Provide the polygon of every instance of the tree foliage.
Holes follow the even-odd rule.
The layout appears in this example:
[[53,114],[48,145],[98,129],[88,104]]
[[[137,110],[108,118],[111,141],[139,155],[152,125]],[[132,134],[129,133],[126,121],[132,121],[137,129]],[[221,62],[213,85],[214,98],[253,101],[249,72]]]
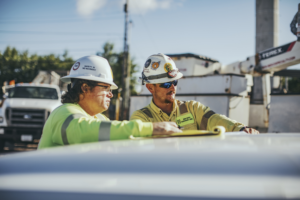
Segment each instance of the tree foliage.
[[[21,52],[14,48],[7,47],[2,55],[0,51],[0,83],[2,86],[4,82],[8,81],[15,80],[15,83],[24,82],[31,82],[36,76],[40,70],[65,70],[69,71],[72,65],[75,61],[69,56],[67,51],[62,55],[55,55],[53,54],[41,56],[36,54],[29,55],[28,51]],[[123,56],[123,52],[118,53],[114,51],[114,45],[110,43],[105,43],[103,47],[103,51],[96,54],[106,58],[110,64],[112,68],[114,78],[114,82],[120,87],[122,87],[122,74]],[[132,74],[136,72],[137,66],[132,58],[131,61],[130,71],[131,79],[131,85],[130,83],[131,94],[136,94],[135,87],[136,81]],[[114,96],[117,97],[117,91],[114,91]]]
[[53,54],[41,56],[35,54],[29,55],[28,51],[21,52],[15,49],[16,48],[7,47],[2,55],[0,52],[0,85],[7,81],[15,80],[16,83],[21,82],[31,82],[37,75],[39,70],[69,70],[71,66],[74,62],[72,58],[68,57],[68,52],[66,51],[62,56],[58,55],[56,56]]
[[[97,55],[101,56],[107,59],[109,63],[112,68],[113,73],[114,81],[119,87],[120,88],[122,88],[122,76],[123,56],[123,52],[117,53],[114,50],[114,45],[110,43],[105,43],[103,47],[103,52],[98,52]],[[130,78],[131,76],[130,82],[130,86],[131,94],[136,94],[135,87],[135,86],[137,83],[137,82],[133,74],[137,72],[137,64],[134,63],[134,59],[132,58],[131,57],[130,66]],[[113,91],[114,95],[115,97],[117,94],[117,90]]]

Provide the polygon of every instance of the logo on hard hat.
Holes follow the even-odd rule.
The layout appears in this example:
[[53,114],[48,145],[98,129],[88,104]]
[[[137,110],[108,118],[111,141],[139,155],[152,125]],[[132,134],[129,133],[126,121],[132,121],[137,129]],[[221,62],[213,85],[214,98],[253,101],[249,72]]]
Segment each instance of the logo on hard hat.
[[74,71],[78,69],[80,65],[80,62],[76,62],[73,66],[73,69]]
[[167,73],[173,70],[173,68],[171,64],[170,63],[166,63],[164,66],[164,69]]
[[150,66],[151,60],[152,59],[148,59],[145,64],[144,67],[147,68]]
[[172,70],[167,73],[169,78],[173,78],[177,76],[178,70]]
[[151,66],[152,69],[155,70],[159,67],[160,63],[160,61],[158,62],[153,62]]

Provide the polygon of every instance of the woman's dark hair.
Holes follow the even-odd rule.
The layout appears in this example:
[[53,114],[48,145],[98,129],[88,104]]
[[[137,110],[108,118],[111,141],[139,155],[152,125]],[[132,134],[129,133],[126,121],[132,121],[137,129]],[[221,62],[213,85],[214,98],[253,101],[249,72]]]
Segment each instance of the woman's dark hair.
[[[88,89],[92,90],[97,84],[97,82],[93,81],[86,80],[80,79],[71,79],[71,83],[67,86],[68,91],[64,94],[62,95],[61,100],[62,98],[61,102],[64,104],[65,103],[78,103],[80,99],[78,98],[81,96],[79,95],[84,93],[81,88],[81,87],[85,82],[90,88]],[[73,84],[73,88],[72,86]]]

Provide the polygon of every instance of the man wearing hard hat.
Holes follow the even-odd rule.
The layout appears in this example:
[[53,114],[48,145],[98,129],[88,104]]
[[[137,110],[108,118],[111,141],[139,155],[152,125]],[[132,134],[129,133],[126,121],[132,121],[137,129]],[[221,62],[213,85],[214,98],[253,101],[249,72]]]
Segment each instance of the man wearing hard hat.
[[179,127],[185,130],[211,130],[215,126],[223,126],[226,130],[226,132],[239,131],[244,131],[248,133],[256,134],[260,133],[257,130],[249,128],[242,124],[223,115],[217,114],[208,107],[196,101],[180,101],[175,99],[175,96],[177,87],[178,79],[182,78],[183,74],[179,72],[173,60],[169,57],[163,54],[157,54],[149,57],[145,63],[141,78],[143,83],[152,94],[153,98],[149,105],[141,109],[134,112],[131,117],[131,120],[138,119],[142,120],[144,122],[156,122],[169,121],[176,122]]
[[69,75],[61,78],[62,81],[69,83],[67,92],[62,97],[62,101],[63,105],[55,109],[51,114],[47,120],[44,127],[42,136],[38,147],[39,149],[70,144],[82,143],[111,140],[128,139],[131,135],[135,137],[146,137],[154,135],[166,135],[177,132],[182,132],[177,127],[176,123],[172,122],[164,122],[160,123],[144,122],[140,120],[126,121],[111,121],[101,113],[109,108],[110,100],[113,96],[111,89],[118,89],[117,85],[113,81],[111,67],[106,59],[99,56],[94,55],[79,58],[72,67]]

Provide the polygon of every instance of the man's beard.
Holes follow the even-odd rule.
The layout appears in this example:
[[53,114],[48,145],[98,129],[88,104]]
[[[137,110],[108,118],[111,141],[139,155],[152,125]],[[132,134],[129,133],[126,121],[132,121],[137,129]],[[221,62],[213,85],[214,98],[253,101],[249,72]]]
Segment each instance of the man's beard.
[[172,103],[174,102],[167,99],[165,99],[165,103]]
[[[165,99],[165,103],[173,103],[174,101],[174,99],[170,100],[169,99]],[[170,91],[170,92],[166,94],[169,95],[170,95],[174,92]]]

